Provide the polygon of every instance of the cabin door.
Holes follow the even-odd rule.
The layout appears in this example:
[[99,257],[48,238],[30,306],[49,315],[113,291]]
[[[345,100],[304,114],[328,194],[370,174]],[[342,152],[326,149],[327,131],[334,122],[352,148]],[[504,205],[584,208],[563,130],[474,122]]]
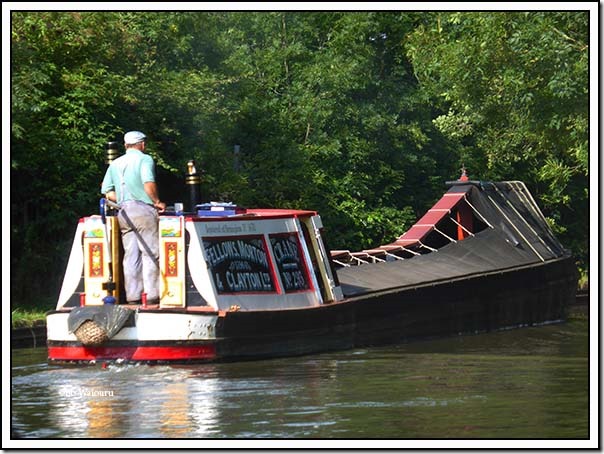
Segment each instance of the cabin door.
[[309,249],[312,249],[311,254],[316,261],[316,265],[318,269],[317,278],[321,280],[321,285],[322,295],[325,302],[339,301],[344,298],[339,284],[334,277],[334,272],[331,267],[329,256],[324,244],[321,234],[321,230],[323,226],[320,216],[316,215],[308,218],[299,218],[308,234],[307,242],[309,245]]

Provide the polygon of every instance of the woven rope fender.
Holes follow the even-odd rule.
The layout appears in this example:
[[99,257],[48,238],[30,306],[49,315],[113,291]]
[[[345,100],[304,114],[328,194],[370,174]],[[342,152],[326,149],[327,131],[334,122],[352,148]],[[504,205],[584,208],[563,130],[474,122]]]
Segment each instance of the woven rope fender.
[[98,346],[104,343],[109,340],[109,336],[108,336],[106,331],[92,320],[88,320],[83,323],[80,326],[74,333],[78,339],[83,345],[88,346]]

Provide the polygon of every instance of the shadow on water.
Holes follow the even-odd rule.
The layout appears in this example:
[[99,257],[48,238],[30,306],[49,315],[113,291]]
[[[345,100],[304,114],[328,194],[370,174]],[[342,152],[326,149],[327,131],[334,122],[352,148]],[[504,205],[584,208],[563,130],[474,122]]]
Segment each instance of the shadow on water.
[[265,361],[184,366],[102,365],[67,367],[46,364],[45,349],[16,350],[12,356],[12,430],[15,435],[25,438],[379,438],[413,439],[452,438],[588,438],[588,322],[577,320],[564,324],[384,347]]

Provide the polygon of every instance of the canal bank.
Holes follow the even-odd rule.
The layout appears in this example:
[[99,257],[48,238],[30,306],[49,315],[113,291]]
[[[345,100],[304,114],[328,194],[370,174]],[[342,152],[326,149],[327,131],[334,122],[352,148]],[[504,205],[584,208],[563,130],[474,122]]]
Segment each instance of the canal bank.
[[11,329],[11,349],[26,348],[32,348],[41,347],[46,345],[46,324],[36,325],[36,326]]

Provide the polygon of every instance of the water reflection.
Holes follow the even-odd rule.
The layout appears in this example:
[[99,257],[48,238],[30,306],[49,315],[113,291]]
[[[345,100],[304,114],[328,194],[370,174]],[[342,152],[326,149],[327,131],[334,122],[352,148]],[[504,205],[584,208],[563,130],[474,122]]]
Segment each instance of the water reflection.
[[194,408],[193,405],[190,409],[190,404],[188,398],[188,387],[186,383],[167,384],[164,393],[166,397],[160,405],[160,420],[159,429],[163,437],[182,437],[190,432],[193,425],[193,418],[191,412]]
[[387,347],[265,361],[187,366],[103,365],[69,368],[46,365],[42,349],[36,358],[13,357],[12,398],[12,424],[16,433],[29,438],[285,438],[579,438],[588,436],[588,338],[586,324],[571,324]]
[[55,385],[49,388],[50,417],[61,430],[67,433],[78,434],[78,436],[93,438],[115,438],[121,436],[121,429],[125,427],[123,415],[127,410],[127,401],[116,398],[111,387],[98,380],[83,382],[72,380],[68,383]]
[[110,366],[105,369],[95,366],[64,369],[53,368],[29,375],[18,375],[13,378],[13,426],[15,434],[22,437],[118,438],[155,437],[177,438],[188,437],[207,437],[216,431],[216,423],[218,416],[217,402],[220,394],[217,390],[218,379],[201,376],[189,370],[167,367],[137,366]]

